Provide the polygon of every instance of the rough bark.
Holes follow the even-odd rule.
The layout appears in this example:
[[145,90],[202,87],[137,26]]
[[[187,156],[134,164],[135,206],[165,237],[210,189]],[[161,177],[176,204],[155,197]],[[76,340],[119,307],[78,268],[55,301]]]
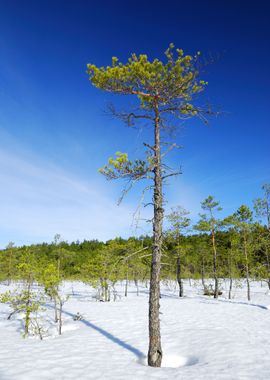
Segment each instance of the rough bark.
[[150,281],[149,304],[149,339],[148,362],[148,366],[161,367],[162,355],[159,312],[160,304],[159,305],[160,294],[160,275],[161,259],[162,237],[163,209],[162,179],[161,162],[160,139],[159,111],[156,104],[155,109],[155,136],[154,157],[155,161],[154,176],[154,192],[153,199],[154,207],[153,230],[153,236],[152,257]]

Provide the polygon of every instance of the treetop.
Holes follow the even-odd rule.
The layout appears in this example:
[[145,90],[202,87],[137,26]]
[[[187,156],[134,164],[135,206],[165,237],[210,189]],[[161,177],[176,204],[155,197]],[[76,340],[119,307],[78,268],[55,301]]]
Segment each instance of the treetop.
[[150,61],[146,54],[137,55],[133,53],[125,64],[121,63],[117,57],[112,57],[112,62],[111,66],[99,67],[92,63],[87,64],[87,72],[91,83],[96,87],[103,90],[124,95],[135,95],[139,98],[141,107],[152,107],[153,103],[161,105],[167,105],[174,101],[181,102],[183,114],[192,112],[196,114],[191,104],[187,103],[192,100],[194,95],[204,90],[207,82],[198,78],[199,74],[198,68],[196,63],[200,54],[199,52],[193,56],[189,55],[185,55],[182,49],[175,49],[172,43],[165,52],[165,61],[157,59]]

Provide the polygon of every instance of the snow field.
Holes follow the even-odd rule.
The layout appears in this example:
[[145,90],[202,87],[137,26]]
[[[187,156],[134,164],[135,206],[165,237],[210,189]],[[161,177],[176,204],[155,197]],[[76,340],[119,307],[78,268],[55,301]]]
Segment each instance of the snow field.
[[[46,323],[49,327],[49,336],[42,341],[36,338],[22,338],[21,316],[14,317],[10,322],[6,320],[9,308],[6,304],[0,304],[0,380],[69,380],[106,379],[110,380],[171,379],[214,380],[270,379],[270,310],[266,309],[270,302],[270,298],[266,286],[258,283],[252,283],[252,300],[249,304],[245,299],[245,288],[237,288],[234,299],[230,301],[224,297],[217,300],[201,295],[201,288],[192,281],[192,286],[185,282],[185,298],[179,299],[177,295],[177,288],[173,282],[163,285],[160,314],[162,334],[163,356],[163,368],[151,368],[146,365],[146,359],[148,340],[148,290],[141,284],[140,295],[136,296],[136,289],[130,284],[128,298],[124,297],[124,284],[116,286],[121,299],[111,303],[97,302],[93,299],[94,290],[81,283],[66,283],[62,291],[71,296],[64,305],[63,336],[58,336],[53,321],[53,310],[48,307]],[[74,321],[73,317],[78,311],[84,318],[80,321]],[[6,291],[8,287],[1,284],[0,292]]]

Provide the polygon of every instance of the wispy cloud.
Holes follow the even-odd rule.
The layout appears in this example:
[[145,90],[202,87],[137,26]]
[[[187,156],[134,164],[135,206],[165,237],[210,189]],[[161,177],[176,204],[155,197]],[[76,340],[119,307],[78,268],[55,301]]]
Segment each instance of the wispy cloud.
[[117,236],[130,234],[133,206],[125,204],[117,206],[114,197],[107,188],[99,183],[86,181],[76,177],[72,174],[64,171],[60,168],[45,162],[38,162],[36,157],[25,157],[0,148],[0,186],[1,212],[0,225],[1,233],[0,242],[1,246],[6,245],[10,239],[17,244],[46,241],[51,241],[56,233],[60,233],[64,239],[69,240],[98,238],[104,240]]

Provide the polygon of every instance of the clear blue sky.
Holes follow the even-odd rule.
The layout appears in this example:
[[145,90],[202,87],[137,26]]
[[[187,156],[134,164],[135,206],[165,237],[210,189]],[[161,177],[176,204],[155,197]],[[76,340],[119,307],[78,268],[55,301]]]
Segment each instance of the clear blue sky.
[[133,190],[119,207],[116,203],[121,187],[120,183],[109,183],[97,173],[97,169],[105,164],[109,155],[118,150],[127,151],[134,157],[141,152],[141,142],[151,139],[149,132],[140,132],[128,129],[119,122],[104,115],[103,110],[112,97],[91,87],[86,74],[86,64],[92,62],[101,65],[111,64],[111,56],[117,56],[124,62],[132,52],[148,54],[150,58],[161,57],[170,42],[190,54],[199,50],[206,57],[215,56],[215,63],[207,67],[203,77],[210,82],[205,96],[211,103],[224,111],[224,115],[212,121],[209,127],[192,120],[177,134],[177,142],[185,147],[169,158],[171,166],[182,166],[183,175],[166,186],[167,208],[179,204],[191,210],[193,219],[200,210],[200,201],[211,193],[222,203],[224,215],[234,211],[242,202],[251,205],[253,199],[261,195],[261,184],[270,182],[269,121],[270,53],[269,49],[270,31],[269,21],[270,5],[269,1],[227,1],[201,0],[160,2],[156,1],[62,1],[58,0],[20,1],[0,1],[0,244],[1,248],[11,241],[19,244],[52,240],[55,233],[60,233],[65,240],[89,238],[109,239],[121,235],[139,234],[149,231],[150,226],[140,223],[141,229],[137,230],[130,226],[140,191]]

